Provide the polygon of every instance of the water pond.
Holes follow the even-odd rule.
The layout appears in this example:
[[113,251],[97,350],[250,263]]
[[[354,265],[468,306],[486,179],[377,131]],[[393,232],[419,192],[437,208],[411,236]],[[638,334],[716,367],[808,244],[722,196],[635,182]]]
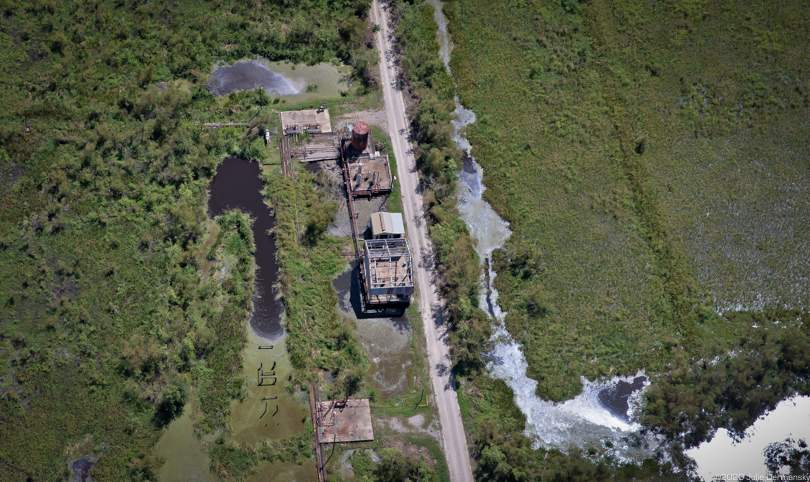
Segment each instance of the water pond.
[[236,158],[227,158],[219,166],[215,177],[210,186],[209,215],[214,217],[232,209],[239,209],[249,214],[255,220],[252,227],[256,250],[255,255],[257,270],[255,282],[254,311],[250,320],[251,327],[256,335],[269,340],[276,339],[284,333],[281,321],[283,307],[277,299],[274,287],[278,277],[278,266],[276,260],[276,246],[270,231],[275,226],[275,220],[261,193],[264,188],[259,164]]
[[282,62],[271,62],[261,58],[249,60],[243,60],[231,65],[217,63],[209,81],[209,90],[216,96],[226,95],[235,91],[263,88],[271,96],[283,98],[289,103],[302,102],[320,99],[340,97],[340,92],[350,90],[350,78],[351,68],[346,66],[337,66],[330,63],[321,63],[312,66]]
[[[755,480],[772,480],[766,465],[766,450],[791,438],[793,448],[798,448],[799,439],[810,442],[810,396],[796,396],[779,403],[774,410],[762,416],[744,432],[743,440],[734,440],[726,429],[719,429],[711,441],[705,442],[696,448],[686,451],[687,455],[694,459],[697,465],[697,475],[707,481],[725,477],[725,480],[742,480],[743,475]],[[778,473],[785,476],[791,474],[783,468]],[[786,478],[783,480],[803,480]]]
[[[306,401],[296,394],[290,395],[284,388],[292,369],[286,350],[282,322],[283,308],[274,291],[273,285],[278,281],[278,267],[275,259],[276,247],[270,231],[274,225],[274,219],[262,195],[263,185],[258,164],[235,158],[227,158],[218,166],[217,173],[210,186],[209,215],[213,217],[231,209],[239,209],[249,214],[254,220],[252,228],[256,247],[255,258],[258,267],[255,285],[254,310],[249,323],[248,342],[242,353],[243,361],[242,376],[246,379],[247,389],[245,400],[232,402],[231,409],[230,436],[236,442],[256,445],[262,438],[283,438],[304,432],[309,410]],[[164,481],[186,480],[203,481],[218,480],[209,470],[209,462],[204,443],[210,443],[217,435],[199,438],[194,434],[193,423],[198,415],[196,404],[192,401],[185,407],[182,415],[171,423],[156,447],[156,452],[167,459],[159,474]],[[251,480],[311,480],[315,475],[314,463],[294,464],[262,463]],[[260,387],[258,377],[260,367],[264,372],[275,371],[276,380],[265,380]],[[271,345],[273,349],[259,349]],[[267,396],[275,399],[263,400]]]

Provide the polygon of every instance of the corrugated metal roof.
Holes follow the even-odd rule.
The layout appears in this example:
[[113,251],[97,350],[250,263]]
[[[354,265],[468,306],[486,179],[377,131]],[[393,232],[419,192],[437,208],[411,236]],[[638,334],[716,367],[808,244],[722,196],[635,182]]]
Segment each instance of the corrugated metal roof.
[[377,236],[387,234],[404,235],[405,233],[403,218],[401,213],[396,213],[378,212],[371,215],[372,233],[373,236]]

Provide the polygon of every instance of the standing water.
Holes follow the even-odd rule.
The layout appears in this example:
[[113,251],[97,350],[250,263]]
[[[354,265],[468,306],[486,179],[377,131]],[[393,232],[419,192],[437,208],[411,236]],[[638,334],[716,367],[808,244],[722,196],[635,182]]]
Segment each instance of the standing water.
[[[762,416],[744,432],[743,440],[735,441],[724,428],[719,429],[711,441],[705,442],[698,447],[685,451],[686,454],[694,459],[697,465],[697,475],[706,481],[719,479],[728,480],[742,480],[743,475],[755,480],[771,480],[777,474],[785,476],[784,480],[807,480],[807,478],[789,478],[790,473],[776,463],[775,473],[769,473],[766,463],[766,450],[790,440],[787,445],[793,448],[800,448],[799,441],[810,442],[810,396],[797,396],[780,402],[774,410]],[[779,452],[771,451],[774,456]]]
[[[242,399],[231,404],[231,414],[228,428],[230,439],[237,443],[245,443],[256,447],[263,438],[278,439],[304,433],[309,410],[303,398],[297,393],[289,394],[283,385],[293,371],[286,349],[281,322],[283,311],[281,303],[274,295],[273,288],[278,276],[278,267],[275,260],[275,243],[269,232],[274,225],[274,219],[262,195],[263,185],[258,164],[235,158],[227,158],[218,166],[216,175],[210,186],[209,213],[212,218],[231,209],[238,209],[249,214],[254,220],[252,227],[255,246],[255,258],[257,266],[254,294],[254,310],[250,319],[251,330],[247,335],[247,342],[242,352],[243,366],[241,375],[247,381]],[[212,443],[215,435],[199,438],[194,435],[193,422],[199,415],[195,401],[187,404],[181,417],[172,422],[156,447],[158,454],[167,459],[159,474],[161,480],[219,480],[209,469],[209,462],[204,443]],[[315,472],[314,464],[306,462],[302,465],[274,462],[262,462],[254,480],[311,480]],[[265,371],[274,371],[277,379],[258,385],[258,371],[260,366]],[[273,345],[273,349],[258,349],[267,345]],[[264,398],[268,396],[275,396],[269,402]]]
[[284,98],[288,103],[340,97],[341,93],[350,89],[349,81],[351,68],[326,62],[310,66],[303,64],[293,64],[285,62],[272,62],[260,57],[255,59],[239,61],[232,65],[221,63],[216,64],[210,78],[208,88],[216,96],[226,95],[232,92],[262,88],[270,95]]
[[250,320],[251,327],[258,336],[270,340],[280,337],[284,333],[281,323],[282,305],[275,299],[273,285],[277,281],[278,271],[275,242],[269,231],[274,227],[274,219],[261,194],[264,186],[260,176],[259,164],[236,158],[226,158],[219,167],[210,188],[209,213],[212,218],[231,209],[239,209],[250,214],[254,221],[252,228],[256,248],[255,255],[257,270],[255,282],[254,311]]
[[[604,383],[593,383],[583,378],[583,393],[560,405],[540,399],[535,393],[537,381],[525,376],[528,365],[520,347],[504,327],[504,315],[497,303],[498,294],[492,283],[496,274],[486,262],[486,272],[481,281],[479,302],[482,309],[490,314],[494,320],[492,360],[487,366],[491,375],[505,381],[514,392],[516,403],[526,417],[526,434],[533,442],[534,449],[541,446],[567,449],[572,446],[599,446],[606,441],[611,441],[617,456],[622,459],[639,461],[651,455],[650,441],[637,436],[640,426],[630,420],[641,390],[648,382],[641,372],[634,377],[624,378],[616,377]],[[461,105],[456,94],[455,103],[454,138],[457,145],[465,154],[465,162],[459,177],[462,187],[459,197],[459,210],[476,243],[475,248],[480,260],[489,261],[493,251],[504,244],[511,234],[509,226],[482,197],[484,190],[482,169],[470,154],[472,146],[463,134],[464,128],[476,121],[475,113]],[[449,74],[453,76],[449,65],[451,45],[440,0],[429,0],[434,9],[434,17],[439,27],[437,37],[440,48],[439,53]]]

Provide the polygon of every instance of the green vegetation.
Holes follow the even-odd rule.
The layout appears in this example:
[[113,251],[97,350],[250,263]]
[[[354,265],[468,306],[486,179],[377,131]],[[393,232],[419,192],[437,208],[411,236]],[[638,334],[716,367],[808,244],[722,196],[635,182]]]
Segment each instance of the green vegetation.
[[[254,243],[250,223],[245,214],[233,212],[217,217],[218,232],[205,257],[214,261],[208,268],[213,271],[219,269],[228,272],[224,277],[221,270],[212,274],[210,282],[219,286],[228,297],[229,303],[218,306],[215,298],[210,304],[217,315],[206,317],[206,326],[198,331],[198,337],[205,342],[207,367],[200,366],[199,395],[202,418],[196,425],[206,433],[211,433],[225,424],[229,416],[231,400],[242,397],[244,380],[237,376],[242,367],[241,351],[246,341],[246,327],[244,322],[252,309],[253,283],[255,278]],[[204,277],[210,274],[203,272]]]
[[340,382],[334,385],[339,390],[345,390],[347,386],[356,385],[364,376],[368,363],[350,324],[342,318],[337,308],[337,298],[331,283],[333,278],[345,269],[346,261],[339,255],[344,240],[328,235],[325,231],[334,216],[337,203],[324,200],[316,191],[313,177],[296,162],[293,179],[283,178],[276,169],[265,176],[266,192],[276,218],[275,236],[282,294],[285,310],[286,345],[293,366],[297,371],[295,379],[303,387],[315,374],[316,370],[327,370],[339,378]]
[[[252,290],[252,246],[247,219],[236,213],[207,223],[204,192],[218,162],[227,154],[264,159],[268,154],[260,137],[263,122],[268,123],[272,99],[261,91],[242,92],[216,99],[205,88],[210,69],[217,60],[231,61],[256,55],[311,63],[338,58],[354,66],[359,80],[367,82],[367,47],[357,41],[369,1],[345,1],[247,4],[239,2],[144,2],[134,5],[96,0],[92,2],[3,2],[0,30],[0,216],[0,475],[3,480],[59,480],[69,477],[67,462],[92,455],[99,461],[91,473],[96,480],[154,479],[158,462],[151,452],[164,424],[176,416],[188,397],[198,396],[203,415],[197,427],[207,433],[225,425],[231,400],[241,396],[240,355]],[[213,130],[196,125],[196,120],[253,120],[257,127]]]
[[356,481],[362,482],[382,481],[380,482],[422,481],[428,482],[443,479],[436,478],[435,474],[424,460],[416,461],[410,457],[403,455],[402,451],[391,448],[385,448],[380,451],[380,460],[375,462],[367,451],[358,451],[350,457]]
[[[446,7],[457,48],[452,56],[462,100],[479,114],[479,121],[468,129],[475,153],[485,169],[488,201],[512,224],[515,233],[495,261],[502,304],[509,313],[506,327],[525,347],[530,376],[539,380],[538,394],[558,401],[578,393],[580,374],[592,379],[616,371],[627,375],[641,368],[660,372],[672,358],[671,347],[682,346],[695,360],[732,350],[737,338],[722,338],[727,322],[714,314],[714,308],[726,309],[738,300],[752,308],[758,305],[748,292],[761,293],[761,307],[805,306],[806,292],[796,293],[793,270],[807,261],[792,229],[776,228],[769,214],[782,202],[807,202],[779,187],[786,184],[806,185],[807,174],[798,161],[807,149],[796,130],[807,114],[800,72],[807,66],[790,52],[804,50],[806,23],[794,19],[808,13],[797,6],[775,11],[754,2],[731,9],[709,3],[657,5],[628,2],[612,7],[601,1],[573,8],[552,4],[523,4],[494,12],[486,2],[457,1]],[[785,53],[737,28],[754,31],[767,25],[770,37]],[[806,226],[806,210],[798,209],[786,213],[792,224]],[[769,281],[755,267],[762,260],[772,275],[784,276],[788,282]],[[761,238],[761,255],[751,255],[748,244]],[[772,166],[771,179],[761,181],[760,164]]]
[[[386,147],[386,152],[389,158],[390,169],[394,177],[397,176],[397,161],[391,148],[390,150],[391,143],[390,138],[386,132],[378,126],[372,125],[371,128],[372,136],[375,143],[383,143]],[[386,200],[388,209],[391,212],[403,213],[401,189],[399,182],[395,181],[392,186],[392,190],[388,195]]]
[[230,481],[244,480],[248,476],[254,474],[261,462],[293,462],[300,463],[311,458],[311,441],[313,437],[312,425],[308,425],[309,429],[306,433],[291,437],[277,440],[263,439],[256,447],[246,444],[238,444],[222,436],[217,439],[210,451],[211,463],[211,470],[223,480]]
[[437,54],[436,27],[432,5],[399,3],[394,11],[398,44],[402,51],[401,66],[404,75],[410,82],[411,99],[409,113],[413,119],[417,159],[423,178],[423,195],[430,223],[430,232],[438,257],[444,298],[448,301],[449,322],[453,328],[451,339],[457,371],[465,372],[482,368],[482,353],[490,334],[490,327],[485,313],[477,308],[478,286],[481,270],[467,227],[460,218],[456,208],[457,172],[460,161],[460,154],[454,143],[451,116],[454,109],[453,84]]
[[[802,246],[808,224],[806,140],[802,135],[810,104],[802,74],[806,69],[808,9],[795,2],[778,9],[753,2],[728,6],[706,2],[513,2],[501,9],[479,0],[455,0],[444,5],[455,45],[451,62],[463,104],[477,112],[478,121],[467,129],[476,157],[484,167],[487,199],[511,224],[514,234],[493,260],[508,330],[522,344],[541,397],[554,400],[570,398],[581,390],[579,379],[634,373],[642,367],[655,378],[641,422],[673,441],[673,463],[683,465],[679,448],[699,443],[721,425],[738,432],[781,399],[795,392],[808,393],[808,330],[800,321],[808,304],[806,282],[796,275],[808,269]],[[487,480],[576,479],[643,476],[671,470],[648,460],[641,466],[617,466],[596,447],[583,454],[531,449],[508,387],[487,377],[464,351],[468,339],[484,340],[486,331],[469,322],[455,332],[456,371],[463,375],[460,402],[474,438],[478,477]],[[402,62],[414,95],[413,113],[426,185],[435,187],[444,167],[449,169],[444,186],[452,193],[450,136],[448,86],[436,64],[435,25],[428,5],[397,5]],[[474,287],[445,278],[453,315],[475,312]],[[435,225],[432,232],[442,263],[451,262],[441,250],[448,245]],[[470,240],[449,235],[461,251]]]

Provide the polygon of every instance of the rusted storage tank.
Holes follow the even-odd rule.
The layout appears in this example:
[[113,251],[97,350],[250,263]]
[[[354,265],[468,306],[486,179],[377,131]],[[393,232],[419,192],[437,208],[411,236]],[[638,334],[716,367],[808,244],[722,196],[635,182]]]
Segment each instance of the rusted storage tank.
[[353,128],[351,145],[354,150],[361,152],[365,150],[367,146],[368,142],[369,126],[366,122],[359,121],[354,124]]

